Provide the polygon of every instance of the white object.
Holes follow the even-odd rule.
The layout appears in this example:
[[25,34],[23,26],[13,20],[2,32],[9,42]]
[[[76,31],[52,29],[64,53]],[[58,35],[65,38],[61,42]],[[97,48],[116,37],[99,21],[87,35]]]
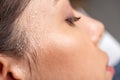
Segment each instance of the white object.
[[[100,44],[99,42],[99,47],[108,54],[109,60],[109,65],[112,66],[116,65],[119,61],[120,63],[120,44],[110,33],[106,31],[101,39]],[[84,14],[84,15],[89,16],[86,11],[82,8],[79,8],[78,11],[79,11]]]
[[117,64],[118,62],[119,60],[120,62],[120,45],[118,41],[108,32],[106,31],[103,36],[100,42],[99,47],[108,54],[109,58],[109,65],[113,66]]

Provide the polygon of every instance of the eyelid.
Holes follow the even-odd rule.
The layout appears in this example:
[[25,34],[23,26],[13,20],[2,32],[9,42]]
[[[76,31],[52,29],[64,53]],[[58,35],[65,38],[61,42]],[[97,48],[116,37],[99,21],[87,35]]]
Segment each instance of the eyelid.
[[71,18],[67,18],[66,21],[70,24],[74,25],[74,22],[78,21],[78,19],[79,21],[81,17],[69,17]]

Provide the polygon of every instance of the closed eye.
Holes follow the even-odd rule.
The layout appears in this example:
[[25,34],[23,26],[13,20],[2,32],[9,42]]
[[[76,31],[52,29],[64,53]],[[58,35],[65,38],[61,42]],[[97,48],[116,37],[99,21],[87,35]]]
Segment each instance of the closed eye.
[[81,17],[71,17],[69,18],[68,18],[65,20],[68,24],[73,25],[74,25],[74,22],[79,21]]

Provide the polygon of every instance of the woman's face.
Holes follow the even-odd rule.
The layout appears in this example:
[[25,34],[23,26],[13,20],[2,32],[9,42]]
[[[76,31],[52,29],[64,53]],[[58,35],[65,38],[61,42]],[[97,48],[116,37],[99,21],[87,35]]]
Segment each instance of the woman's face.
[[[25,10],[20,18],[20,22],[22,26],[23,25],[25,29],[27,34],[31,41],[31,44],[36,50],[35,56],[36,55],[35,59],[37,62],[37,64],[33,65],[37,67],[36,71],[34,68],[34,80],[111,80],[113,75],[107,68],[108,58],[104,52],[103,52],[99,49],[97,44],[104,30],[104,27],[101,22],[95,20],[89,17],[84,15],[80,12],[75,11],[70,5],[68,0],[31,0],[31,1]],[[73,17],[80,17],[82,18],[78,21],[71,23],[69,23],[65,20]]]

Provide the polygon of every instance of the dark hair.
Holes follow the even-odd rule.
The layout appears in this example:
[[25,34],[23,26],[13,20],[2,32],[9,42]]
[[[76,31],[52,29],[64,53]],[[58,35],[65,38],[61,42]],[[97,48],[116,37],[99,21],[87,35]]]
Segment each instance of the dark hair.
[[0,54],[4,54],[5,55],[14,57],[16,56],[18,57],[24,55],[24,50],[25,52],[27,42],[27,38],[26,38],[24,30],[20,29],[20,26],[17,26],[15,23],[16,19],[18,18],[25,8],[29,2],[31,0],[0,0]]

